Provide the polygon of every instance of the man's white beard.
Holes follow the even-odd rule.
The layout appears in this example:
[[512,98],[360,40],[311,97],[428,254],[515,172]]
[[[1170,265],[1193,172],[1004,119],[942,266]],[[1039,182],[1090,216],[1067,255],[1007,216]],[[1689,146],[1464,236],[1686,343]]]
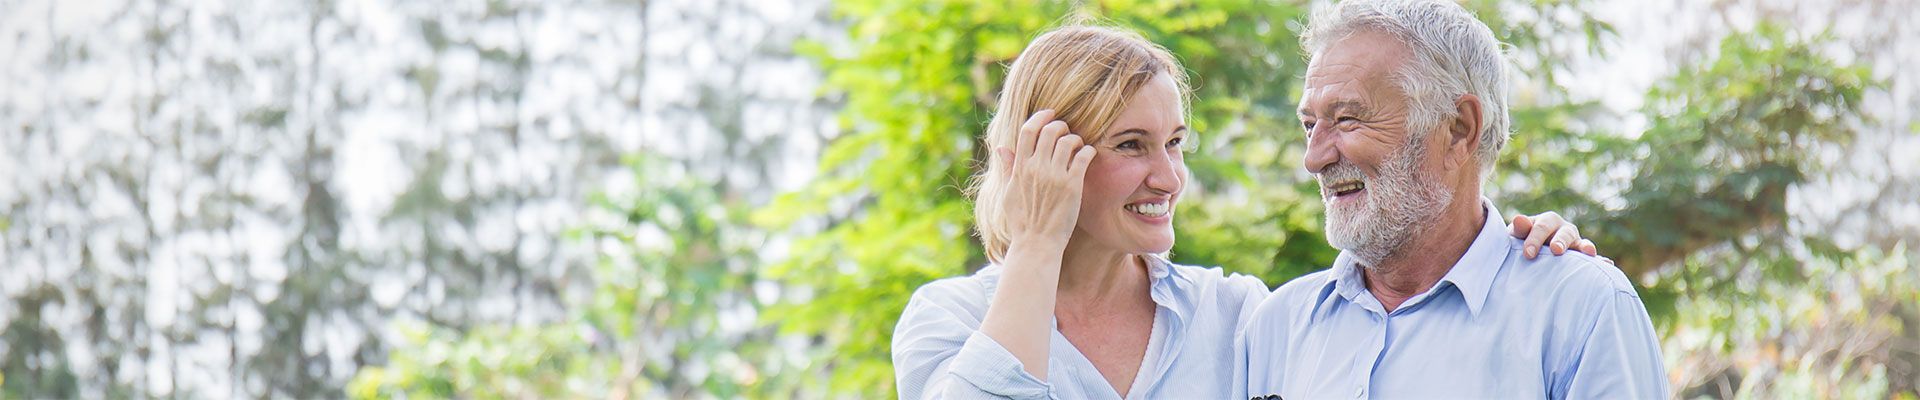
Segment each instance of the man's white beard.
[[[1415,236],[1426,232],[1444,208],[1451,204],[1452,194],[1447,186],[1421,172],[1418,165],[1424,156],[1426,144],[1416,140],[1397,151],[1379,169],[1379,178],[1367,180],[1358,167],[1344,162],[1330,166],[1317,176],[1322,183],[1323,200],[1327,205],[1325,234],[1331,246],[1350,252],[1365,268],[1372,269],[1407,245]],[[1344,178],[1359,178],[1365,182],[1366,196],[1357,207],[1332,207],[1333,193],[1326,185]]]

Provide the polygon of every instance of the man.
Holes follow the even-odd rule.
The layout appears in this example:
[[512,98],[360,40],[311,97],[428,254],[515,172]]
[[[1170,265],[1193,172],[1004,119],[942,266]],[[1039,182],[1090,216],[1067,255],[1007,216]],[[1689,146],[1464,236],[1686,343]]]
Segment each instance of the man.
[[1668,390],[1656,335],[1633,286],[1618,269],[1585,254],[1526,259],[1539,251],[1504,233],[1497,209],[1481,196],[1482,184],[1507,136],[1507,67],[1488,27],[1452,1],[1390,0],[1347,0],[1316,16],[1302,40],[1311,57],[1299,112],[1309,141],[1305,165],[1321,182],[1330,244],[1343,250],[1332,267],[1286,283],[1261,304],[1242,333],[1249,393],[1253,397],[1325,398],[1665,398]]

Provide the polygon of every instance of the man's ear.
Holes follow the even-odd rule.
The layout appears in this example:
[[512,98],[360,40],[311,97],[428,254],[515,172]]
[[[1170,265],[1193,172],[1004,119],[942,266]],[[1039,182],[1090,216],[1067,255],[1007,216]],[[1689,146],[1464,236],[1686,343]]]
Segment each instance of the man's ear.
[[1473,94],[1469,93],[1458,97],[1455,103],[1456,115],[1448,125],[1449,142],[1448,147],[1451,153],[1463,156],[1450,158],[1459,165],[1477,165],[1473,152],[1478,146],[1484,125],[1481,110],[1481,100]]

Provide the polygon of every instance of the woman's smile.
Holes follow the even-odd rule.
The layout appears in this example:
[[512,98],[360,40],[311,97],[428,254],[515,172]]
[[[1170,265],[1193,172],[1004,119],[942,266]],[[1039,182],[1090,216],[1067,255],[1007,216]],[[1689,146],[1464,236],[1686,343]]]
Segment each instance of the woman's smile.
[[1140,221],[1153,225],[1169,224],[1172,218],[1172,203],[1167,199],[1150,199],[1127,204],[1123,207],[1127,212]]

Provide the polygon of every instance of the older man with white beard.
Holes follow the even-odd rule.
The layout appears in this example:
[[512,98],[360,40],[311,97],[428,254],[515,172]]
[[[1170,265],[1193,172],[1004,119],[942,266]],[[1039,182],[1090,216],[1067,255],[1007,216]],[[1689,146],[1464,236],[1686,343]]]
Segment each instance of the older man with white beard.
[[1527,259],[1520,241],[1505,234],[1495,206],[1481,196],[1482,184],[1507,136],[1506,67],[1497,42],[1486,25],[1451,0],[1347,0],[1316,15],[1302,41],[1311,55],[1299,111],[1308,139],[1307,169],[1319,178],[1326,207],[1328,241],[1342,251],[1332,267],[1286,283],[1263,301],[1241,335],[1249,394],[1260,399],[1274,394],[1284,398],[1665,398],[1668,390],[1655,332],[1635,289],[1619,270],[1585,254]]

